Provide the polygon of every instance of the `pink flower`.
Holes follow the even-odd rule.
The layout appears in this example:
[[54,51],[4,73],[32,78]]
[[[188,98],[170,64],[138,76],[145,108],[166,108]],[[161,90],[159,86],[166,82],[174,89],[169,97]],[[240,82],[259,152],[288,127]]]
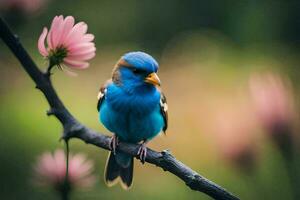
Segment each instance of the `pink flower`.
[[[63,150],[56,150],[53,155],[49,152],[44,153],[39,157],[35,166],[34,165],[35,177],[35,182],[39,185],[46,186],[50,186],[54,187],[58,189],[63,186],[65,182],[66,168],[66,160],[65,155]],[[95,181],[95,177],[91,174],[93,170],[93,163],[87,159],[83,154],[78,154],[74,155],[70,154],[69,159],[69,169],[68,184],[70,184],[71,188],[76,187],[84,188],[89,187],[93,185]]]
[[279,75],[271,73],[267,73],[259,75],[257,74],[252,75],[249,82],[250,88],[250,92],[253,102],[256,113],[258,117],[261,122],[266,128],[271,129],[278,124],[289,124],[292,120],[294,116],[294,103],[290,86],[290,83],[286,80],[282,79]]
[[[96,48],[93,41],[95,36],[91,34],[87,34],[87,29],[88,27],[86,23],[80,22],[74,25],[75,21],[72,16],[67,16],[65,19],[62,15],[54,17],[50,30],[45,27],[42,33],[39,38],[38,43],[38,47],[40,54],[49,59],[51,65],[58,65],[58,67],[62,63],[72,68],[83,69],[89,66],[88,60],[92,59],[95,55]],[[47,41],[47,48],[45,45],[45,38]]]
[[250,93],[253,101],[253,105],[257,118],[260,123],[266,130],[269,135],[273,141],[279,148],[283,152],[286,157],[290,157],[292,155],[293,145],[293,132],[294,120],[296,116],[294,100],[290,82],[288,80],[284,79],[277,74],[271,73],[268,73],[259,75],[257,74],[252,75],[249,82],[250,88]]
[[12,9],[16,9],[22,11],[24,11],[28,13],[33,13],[37,11],[45,5],[45,3],[49,0],[0,0],[0,8],[3,8],[7,10]]

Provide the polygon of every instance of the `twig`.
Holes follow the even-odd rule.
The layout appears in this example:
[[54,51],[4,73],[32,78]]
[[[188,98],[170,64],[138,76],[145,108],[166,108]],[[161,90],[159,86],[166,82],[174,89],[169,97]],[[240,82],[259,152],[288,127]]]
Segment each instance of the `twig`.
[[[78,138],[89,144],[92,144],[104,149],[110,150],[110,137],[104,135],[96,132],[88,128],[79,122],[66,108],[58,96],[52,84],[49,76],[47,72],[44,73],[40,71],[27,52],[19,41],[18,37],[14,35],[4,22],[0,17],[0,36],[20,62],[26,71],[36,84],[36,88],[41,90],[46,98],[50,106],[50,110],[46,113],[49,115],[55,115],[64,127],[63,139]],[[158,152],[148,149],[146,160],[146,162],[150,163],[162,168],[164,171],[168,171],[183,180],[187,186],[194,190],[202,192],[217,200],[237,200],[239,199],[221,187],[200,175],[184,164],[173,156],[168,151]],[[118,150],[125,152],[137,158],[138,145],[125,143],[121,142],[118,146]]]

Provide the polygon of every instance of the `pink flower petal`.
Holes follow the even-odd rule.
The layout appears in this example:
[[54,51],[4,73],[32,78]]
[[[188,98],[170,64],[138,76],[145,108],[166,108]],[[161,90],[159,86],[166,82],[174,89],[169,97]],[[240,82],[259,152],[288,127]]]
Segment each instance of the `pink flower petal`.
[[64,25],[61,35],[59,43],[62,44],[63,44],[67,36],[70,32],[72,28],[73,27],[75,22],[74,17],[71,16],[67,16],[64,21]]
[[89,52],[91,53],[88,53],[80,55],[68,56],[67,58],[72,60],[83,61],[93,59],[91,58],[95,57],[96,54],[93,52]]
[[60,44],[59,45],[61,35],[63,30],[64,25],[64,21],[63,16],[59,16],[57,22],[53,28],[51,28],[53,32],[52,35],[52,40],[53,48],[57,48]]
[[84,69],[88,67],[89,65],[89,63],[82,61],[70,60],[72,59],[65,58],[64,61],[64,63],[70,67],[72,67],[80,69]]
[[70,51],[69,50],[68,56],[78,56],[90,53],[94,53],[96,51],[96,47],[92,46],[93,47],[87,47],[83,48],[83,46],[80,50]]
[[79,42],[80,40],[86,32],[87,30],[87,26],[84,22],[80,22],[76,24],[75,25],[70,32],[67,37],[64,43],[67,46],[71,45],[71,44]]
[[85,34],[82,39],[82,42],[90,42],[94,40],[94,35],[92,34]]
[[49,48],[51,49],[55,48],[53,46],[52,37],[53,31],[53,27],[56,27],[57,25],[58,20],[58,16],[55,16],[52,22],[51,26],[49,30],[49,33],[47,37],[47,43]]
[[56,175],[59,177],[64,177],[66,172],[66,166],[65,155],[63,151],[61,150],[57,150],[54,155],[55,162],[56,166]]
[[78,24],[80,25],[76,27],[75,26],[73,27],[74,31],[75,31],[82,35],[86,34],[88,28],[87,24],[83,22],[79,22]]
[[84,51],[92,48],[96,45],[95,44],[91,42],[88,42],[84,43],[77,43],[76,45],[76,43],[72,45],[71,44],[68,48],[69,51],[74,53],[75,52],[80,51]]
[[43,31],[39,38],[38,43],[38,49],[41,55],[45,56],[44,57],[48,56],[48,53],[45,46],[45,39],[47,35],[48,31],[46,27],[44,27]]

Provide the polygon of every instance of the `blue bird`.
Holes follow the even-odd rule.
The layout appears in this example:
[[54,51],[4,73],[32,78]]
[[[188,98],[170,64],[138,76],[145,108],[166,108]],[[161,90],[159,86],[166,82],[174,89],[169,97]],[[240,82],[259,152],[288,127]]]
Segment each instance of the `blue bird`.
[[143,52],[129,52],[122,56],[115,66],[112,73],[112,78],[105,83],[100,89],[98,96],[98,101],[97,108],[99,112],[99,119],[108,130],[113,133],[111,144],[112,151],[109,155],[106,165],[105,172],[105,181],[108,186],[112,186],[119,182],[124,189],[130,188],[133,180],[133,157],[123,152],[115,151],[119,140],[131,143],[140,143],[140,147],[138,153],[140,159],[144,164],[147,152],[146,143],[163,131],[165,134],[168,124],[168,119],[166,98],[161,91],[160,86],[160,81],[157,75],[159,65],[153,57]]

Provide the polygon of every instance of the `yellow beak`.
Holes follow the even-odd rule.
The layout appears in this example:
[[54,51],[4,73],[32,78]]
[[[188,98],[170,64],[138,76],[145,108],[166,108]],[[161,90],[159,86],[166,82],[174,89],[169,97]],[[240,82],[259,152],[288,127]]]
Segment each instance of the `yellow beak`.
[[152,72],[154,73],[149,74],[145,79],[145,82],[148,83],[152,84],[156,86],[160,86],[160,80],[156,73]]

